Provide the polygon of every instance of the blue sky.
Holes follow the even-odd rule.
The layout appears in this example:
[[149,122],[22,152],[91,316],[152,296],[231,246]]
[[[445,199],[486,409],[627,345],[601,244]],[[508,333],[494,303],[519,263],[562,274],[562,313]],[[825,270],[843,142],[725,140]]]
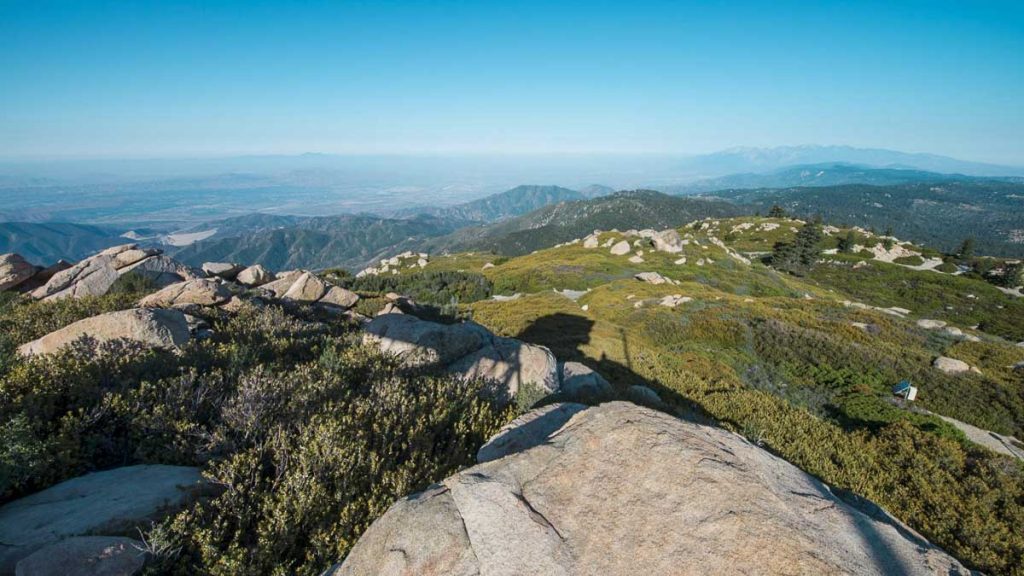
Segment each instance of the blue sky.
[[939,153],[974,160],[1024,165],[1024,2],[444,2],[116,2],[0,0],[0,157],[174,156],[317,152],[352,153],[480,152],[484,153],[609,152],[701,153],[738,145],[841,144]]

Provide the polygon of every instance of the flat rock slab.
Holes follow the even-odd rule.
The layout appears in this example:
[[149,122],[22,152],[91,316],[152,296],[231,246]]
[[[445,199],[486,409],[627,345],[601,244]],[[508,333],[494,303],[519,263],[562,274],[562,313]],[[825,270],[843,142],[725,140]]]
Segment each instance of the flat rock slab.
[[621,576],[643,574],[910,574],[970,574],[966,567],[872,505],[862,504],[870,514],[834,495],[827,485],[729,431],[685,421],[622,401],[580,411],[538,445],[471,468],[445,479],[441,485],[399,501],[364,533],[343,564],[325,572],[330,575],[521,575],[525,574]]
[[237,276],[245,267],[239,264],[220,262],[207,262],[201,265],[201,269],[207,274],[211,276],[215,276],[230,280],[235,279]]
[[193,499],[207,485],[198,468],[161,465],[136,465],[87,474],[61,483],[0,507],[0,574],[10,574],[17,562],[43,546],[74,536],[87,535],[122,534],[174,511]]
[[50,354],[85,337],[101,342],[123,339],[135,341],[154,347],[173,349],[184,345],[190,339],[190,332],[185,314],[175,310],[136,308],[99,315],[81,320],[19,347],[19,352],[24,355]]
[[131,576],[141,572],[148,556],[143,542],[129,538],[106,536],[81,536],[70,538],[45,546],[18,562],[15,571],[15,576]]
[[195,305],[204,306],[215,306],[228,301],[232,296],[231,291],[221,283],[207,279],[196,279],[170,285],[156,292],[145,297],[138,302],[141,307],[158,307],[167,308],[175,306]]

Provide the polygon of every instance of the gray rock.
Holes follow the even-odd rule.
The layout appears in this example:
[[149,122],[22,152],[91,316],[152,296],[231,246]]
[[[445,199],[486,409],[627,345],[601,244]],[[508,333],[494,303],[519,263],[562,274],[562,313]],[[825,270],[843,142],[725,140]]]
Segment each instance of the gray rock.
[[517,453],[541,444],[552,434],[563,427],[573,415],[588,408],[586,405],[577,403],[555,403],[538,408],[518,417],[501,429],[478,450],[477,461],[482,463],[501,458],[509,454]]
[[114,256],[101,253],[95,256],[88,258],[69,268],[55,273],[47,283],[30,293],[33,297],[44,300],[59,299],[68,297],[77,298],[88,296],[99,296],[105,294],[119,277],[118,272],[113,263]]
[[270,272],[260,265],[252,265],[239,272],[235,279],[237,282],[246,286],[253,287],[261,286],[274,279],[274,275]]
[[169,257],[161,255],[154,255],[130,265],[117,269],[118,275],[123,276],[130,273],[150,279],[160,288],[186,280],[201,278],[202,273]]
[[467,379],[481,379],[499,386],[497,390],[501,396],[514,397],[525,384],[534,385],[548,394],[559,390],[558,368],[556,359],[547,348],[530,344],[518,340],[492,336],[490,342],[483,347],[457,360],[448,366],[448,371]]
[[321,303],[335,306],[347,309],[352,307],[359,301],[359,296],[353,292],[338,286],[332,286],[327,292],[319,301]]
[[139,306],[146,307],[171,308],[177,306],[197,305],[202,306],[215,306],[227,302],[232,296],[230,290],[221,283],[207,279],[195,279],[173,284],[145,297],[139,301]]
[[963,361],[944,356],[940,356],[934,360],[933,365],[936,369],[940,370],[948,374],[958,374],[967,372],[971,370],[970,365]]
[[62,259],[49,266],[40,270],[33,276],[27,280],[18,284],[15,289],[20,292],[30,293],[44,285],[56,274],[73,266],[73,264],[69,262]]
[[39,270],[38,268],[27,261],[18,254],[12,253],[0,254],[0,291],[11,289],[28,280],[34,276]]
[[656,251],[671,253],[680,253],[683,249],[682,239],[677,230],[673,229],[668,229],[654,233],[652,238]]
[[208,488],[198,468],[161,465],[137,465],[92,473],[66,481],[0,507],[0,574],[11,574],[18,561],[44,546],[73,536],[122,534],[161,518],[178,509]]
[[19,347],[19,353],[26,355],[47,354],[52,353],[84,337],[88,337],[100,342],[122,339],[137,341],[153,347],[173,349],[182,346],[189,340],[190,334],[185,315],[178,311],[140,308],[137,308],[103,314],[81,320]]
[[632,385],[627,390],[627,395],[629,399],[638,404],[651,407],[657,407],[662,405],[662,401],[659,395],[652,389],[646,386],[640,385]]
[[135,264],[151,256],[160,254],[161,250],[132,248],[127,250],[122,251],[113,256],[113,266],[118,269]]
[[411,315],[390,313],[376,316],[367,326],[364,340],[374,343],[383,351],[398,356],[407,366],[445,366],[479,349],[489,342],[487,331],[477,325],[469,323],[446,325],[424,321]]
[[278,274],[276,279],[260,286],[261,290],[267,293],[272,297],[278,299],[283,298],[288,291],[292,286],[304,273],[304,271],[291,271]]
[[921,328],[930,330],[939,329],[944,327],[948,324],[944,321],[931,319],[919,319],[916,323],[917,326]]
[[634,278],[641,281],[656,285],[664,284],[669,281],[657,272],[643,272],[634,275]]
[[613,245],[610,249],[610,253],[613,255],[624,255],[630,252],[631,248],[630,244],[627,241],[623,240]]
[[130,538],[109,536],[80,536],[69,538],[43,547],[17,563],[15,576],[131,576],[141,572],[148,557],[144,543]]
[[581,363],[569,361],[562,364],[560,370],[560,391],[570,398],[586,398],[603,396],[611,393],[612,389],[609,383],[603,376]]
[[332,576],[478,574],[496,575],[777,574],[970,574],[966,568],[873,504],[840,499],[824,484],[785,461],[727,431],[680,420],[663,413],[620,401],[577,412],[565,425],[532,448],[475,466],[443,480],[442,485],[398,502],[366,531],[342,564],[324,573]]
[[317,301],[326,295],[329,286],[313,273],[309,272],[302,272],[295,280],[284,294],[283,298],[289,300],[308,303]]
[[202,269],[208,276],[214,276],[230,280],[236,279],[237,275],[246,268],[240,264],[219,262],[207,262],[202,264]]

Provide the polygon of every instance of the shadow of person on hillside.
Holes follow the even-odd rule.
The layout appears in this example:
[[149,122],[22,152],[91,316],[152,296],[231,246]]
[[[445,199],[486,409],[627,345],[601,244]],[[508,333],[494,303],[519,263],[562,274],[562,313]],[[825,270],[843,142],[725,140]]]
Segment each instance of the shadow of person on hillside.
[[[587,355],[584,348],[591,343],[595,321],[584,316],[564,313],[554,313],[535,319],[514,337],[529,343],[541,345],[549,348],[561,364],[565,362],[578,362],[595,371],[611,383],[613,390],[609,396],[582,399],[588,403],[615,400],[626,400],[657,409],[691,420],[706,423],[714,422],[712,418],[699,406],[657,380],[644,377],[634,369],[630,346],[630,339],[624,330],[619,328],[617,338],[613,340],[621,349],[616,351],[600,350],[600,356],[596,358]],[[578,398],[569,398],[564,394],[555,394],[542,400],[538,405],[567,400],[581,400]],[[622,357],[625,363],[614,360],[609,356],[609,352]]]

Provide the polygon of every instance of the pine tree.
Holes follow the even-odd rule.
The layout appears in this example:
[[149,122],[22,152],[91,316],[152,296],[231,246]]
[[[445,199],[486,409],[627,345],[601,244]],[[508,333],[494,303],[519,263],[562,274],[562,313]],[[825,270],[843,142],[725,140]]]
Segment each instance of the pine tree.
[[815,264],[820,254],[820,246],[823,235],[820,225],[815,223],[807,223],[801,228],[793,242],[778,242],[774,245],[771,260],[772,266],[779,270],[783,270],[800,276]]
[[972,258],[974,255],[974,244],[975,242],[973,237],[968,237],[963,240],[960,247],[957,252],[957,256],[962,260]]
[[849,230],[845,236],[839,238],[837,247],[839,252],[845,254],[849,254],[853,252],[853,248],[855,244],[855,236],[852,230]]
[[769,217],[774,218],[782,218],[786,217],[786,211],[782,207],[777,204],[773,204],[768,214]]

